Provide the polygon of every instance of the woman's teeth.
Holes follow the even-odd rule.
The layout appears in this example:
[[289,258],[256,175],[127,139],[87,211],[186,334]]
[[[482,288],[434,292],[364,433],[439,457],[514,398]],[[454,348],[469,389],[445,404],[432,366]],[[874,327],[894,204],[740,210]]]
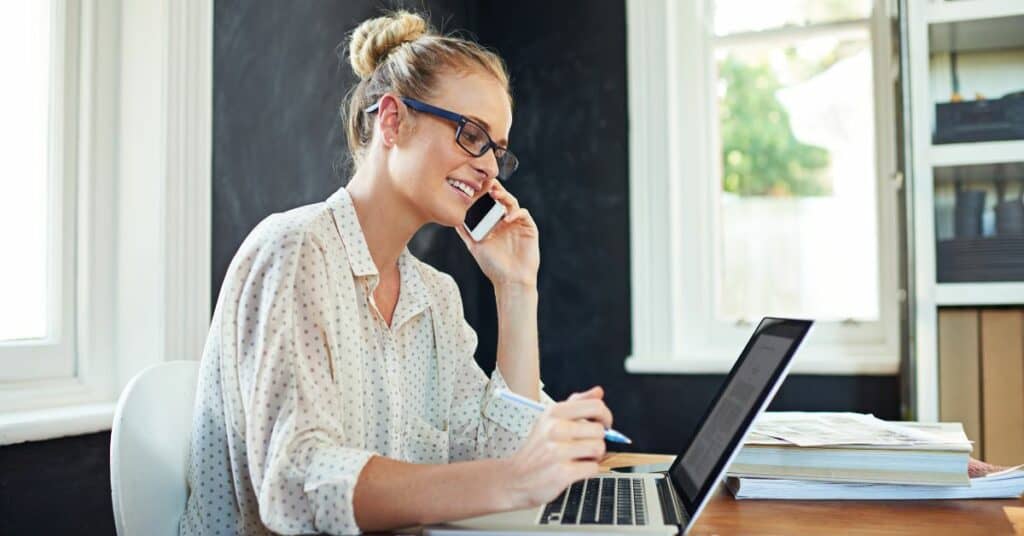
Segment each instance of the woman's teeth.
[[447,181],[450,185],[458,189],[470,197],[474,197],[475,191],[472,187],[465,183],[454,179],[448,178]]

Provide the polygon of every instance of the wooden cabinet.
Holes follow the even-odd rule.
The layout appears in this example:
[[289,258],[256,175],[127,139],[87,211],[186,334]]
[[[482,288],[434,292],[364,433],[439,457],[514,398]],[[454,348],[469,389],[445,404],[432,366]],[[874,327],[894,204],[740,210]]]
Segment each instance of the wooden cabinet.
[[943,308],[938,313],[940,421],[961,421],[969,438],[975,442],[973,455],[994,464],[1009,465],[1024,463],[1024,309],[1014,308],[983,309],[967,308]]

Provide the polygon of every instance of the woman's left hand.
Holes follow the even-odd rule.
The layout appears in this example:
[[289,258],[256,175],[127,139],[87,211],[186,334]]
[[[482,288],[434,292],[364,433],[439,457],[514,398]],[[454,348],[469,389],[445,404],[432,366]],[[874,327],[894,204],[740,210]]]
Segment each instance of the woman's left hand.
[[458,233],[484,273],[496,288],[509,284],[536,287],[540,259],[539,248],[539,233],[533,218],[527,210],[519,206],[518,200],[507,191],[498,181],[494,181],[489,194],[506,208],[506,215],[481,242],[475,242],[462,225],[455,227]]

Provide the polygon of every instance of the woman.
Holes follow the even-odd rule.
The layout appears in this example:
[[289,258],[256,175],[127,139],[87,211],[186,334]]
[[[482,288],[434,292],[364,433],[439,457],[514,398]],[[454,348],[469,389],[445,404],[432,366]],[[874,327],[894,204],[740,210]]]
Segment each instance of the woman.
[[[556,404],[542,393],[539,376],[537,318],[538,229],[530,215],[500,184],[518,165],[506,146],[512,118],[508,76],[501,58],[470,41],[434,34],[419,15],[400,12],[364,22],[350,35],[350,62],[361,80],[347,98],[347,136],[356,171],[348,184],[325,201],[267,217],[246,239],[232,261],[219,296],[201,366],[188,479],[189,498],[180,529],[183,534],[352,533],[442,521],[544,504],[574,481],[595,474],[604,451],[603,429],[613,423],[599,386]],[[495,290],[498,320],[497,368],[488,380],[473,359],[477,337],[464,319],[458,290],[452,278],[416,260],[405,247],[418,228],[431,222],[455,228]],[[460,225],[469,206],[485,194],[506,206],[507,216],[482,242],[474,242]],[[541,415],[492,396],[501,387],[545,403],[549,408]]]

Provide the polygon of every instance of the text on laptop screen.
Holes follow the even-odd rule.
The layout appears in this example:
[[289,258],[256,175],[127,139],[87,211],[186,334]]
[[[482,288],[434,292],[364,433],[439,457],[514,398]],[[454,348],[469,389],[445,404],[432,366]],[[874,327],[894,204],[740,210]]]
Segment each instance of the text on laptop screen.
[[748,354],[699,429],[679,462],[673,470],[672,475],[690,502],[695,501],[697,495],[713,472],[718,461],[724,454],[730,443],[758,402],[758,398],[771,380],[774,373],[795,341],[789,338],[761,333],[757,336]]

